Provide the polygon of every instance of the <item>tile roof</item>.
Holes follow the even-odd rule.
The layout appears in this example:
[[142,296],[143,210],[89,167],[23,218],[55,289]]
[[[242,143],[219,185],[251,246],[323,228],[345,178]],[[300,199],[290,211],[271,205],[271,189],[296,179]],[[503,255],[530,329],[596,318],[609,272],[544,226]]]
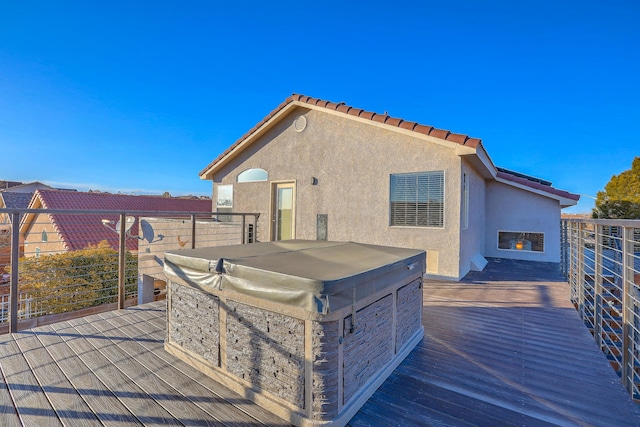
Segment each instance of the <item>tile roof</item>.
[[199,173],[202,175],[266,123],[292,102],[299,102],[310,105],[317,106],[343,113],[353,116],[416,132],[425,135],[474,148],[481,144],[481,140],[477,138],[473,138],[463,134],[452,133],[448,130],[436,128],[432,126],[420,124],[415,122],[393,117],[386,114],[380,114],[349,106],[343,102],[335,103],[328,101],[299,94],[292,94],[283,102],[240,138]]
[[498,170],[496,177],[532,188],[561,197],[576,201],[580,199],[579,195],[570,193],[566,191],[557,189],[551,186],[551,183],[547,181],[543,181],[536,178],[528,177],[522,174],[510,172],[503,170]]
[[[202,176],[249,137],[256,132],[265,124],[291,103],[296,102],[324,108],[357,117],[415,132],[469,147],[474,149],[481,145],[481,139],[470,137],[464,134],[453,133],[448,130],[436,128],[431,126],[390,116],[386,114],[380,114],[349,106],[342,102],[336,103],[295,93],[290,96],[216,158],[198,174]],[[497,177],[558,196],[578,201],[579,195],[553,188],[550,182],[531,177],[501,168],[497,168]]]
[[[41,200],[43,209],[79,210],[147,211],[184,212],[212,212],[212,201],[176,198],[168,198],[153,196],[140,196],[100,193],[94,193],[54,190],[37,190],[36,195]],[[119,219],[119,215],[87,215],[49,214],[51,221],[63,240],[68,250],[77,250],[85,248],[90,244],[96,244],[105,239],[112,247],[117,248],[119,244],[118,235],[102,224],[102,219],[109,219],[115,223]],[[138,247],[138,239],[126,239],[127,249],[135,251]],[[139,215],[133,215],[137,218],[131,229],[133,235],[137,234]]]
[[34,192],[27,193],[7,192],[0,192],[0,198],[3,198],[5,208],[17,208],[19,209],[28,207]]

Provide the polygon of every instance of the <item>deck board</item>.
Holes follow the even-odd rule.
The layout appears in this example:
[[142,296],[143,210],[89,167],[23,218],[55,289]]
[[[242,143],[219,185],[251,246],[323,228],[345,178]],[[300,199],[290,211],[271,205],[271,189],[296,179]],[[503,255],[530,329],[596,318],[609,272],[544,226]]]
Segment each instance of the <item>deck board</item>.
[[75,328],[76,324],[93,319],[89,317],[82,319],[76,319],[72,321],[60,323],[52,325],[55,330],[83,362],[92,373],[113,392],[132,415],[142,424],[151,426],[174,425],[181,425],[166,410],[118,369],[119,361],[116,366],[96,348],[92,345],[91,340],[105,339],[100,337],[85,336]]
[[[195,405],[187,403],[180,392],[165,382],[152,370],[148,369],[147,362],[149,355],[144,351],[136,351],[130,354],[123,350],[121,346],[127,341],[116,329],[105,321],[100,319],[96,319],[89,323],[79,323],[74,325],[76,330],[83,335],[96,336],[101,336],[101,338],[90,338],[89,342],[135,386],[134,392],[140,395],[148,396],[149,402],[159,405],[172,418],[188,425],[198,425],[219,426],[224,425]],[[169,367],[166,365],[159,367],[160,373]]]
[[[205,412],[199,416],[205,419],[208,417],[212,420],[216,420],[218,425],[224,425],[225,421],[233,421],[234,425],[241,426],[250,426],[255,424],[256,420],[242,411],[227,403],[222,399],[214,399],[211,391],[189,376],[185,376],[165,359],[160,358],[155,354],[163,352],[161,340],[157,339],[151,339],[147,342],[155,341],[156,347],[153,352],[132,340],[124,340],[118,344],[133,360],[142,360],[145,367],[173,389],[165,391],[173,400],[182,400],[188,402]],[[109,325],[113,328],[124,329],[123,318],[112,318],[101,321],[92,322],[92,326],[98,325]],[[106,336],[110,336],[110,332],[103,328],[100,328]],[[141,334],[140,337],[154,337],[151,335],[146,335]],[[179,418],[183,420],[184,416]]]
[[[492,261],[484,272],[471,274],[461,282],[425,281],[423,320],[426,336],[348,423],[352,427],[379,426],[550,426],[640,426],[640,408],[630,398],[569,301],[568,287],[553,264],[500,261]],[[79,318],[0,337],[0,425],[105,425],[110,426],[153,425],[284,426],[289,424],[164,351],[166,306],[164,301]]]
[[[151,354],[165,363],[171,364],[177,375],[180,375],[183,382],[193,382],[203,387],[202,393],[208,393],[209,399],[217,401],[220,407],[215,411],[234,412],[227,417],[233,421],[233,425],[239,425],[243,421],[255,426],[256,421],[266,425],[282,425],[283,420],[257,405],[249,404],[229,405],[238,399],[238,394],[226,388],[196,369],[164,351],[163,336],[159,340],[157,327],[164,331],[164,319],[160,323],[156,322],[157,318],[149,316],[149,311],[132,309],[130,312],[132,324],[122,329],[130,333],[134,339]],[[103,317],[111,322],[122,325],[122,317],[109,316],[106,312]],[[157,338],[152,340],[140,340],[136,337],[143,337],[149,333]]]
[[42,344],[35,333],[26,332],[16,336],[15,341],[39,384],[42,384],[42,389],[61,422],[66,425],[85,426],[97,426],[101,425],[97,417],[80,395],[75,387],[70,383],[60,367]]
[[41,426],[62,426],[62,424],[47,398],[26,360],[22,354],[17,344],[14,340],[7,340],[2,342],[2,349],[3,353],[0,359],[3,375],[20,420],[26,425]]
[[125,423],[132,426],[143,425],[122,403],[112,391],[94,375],[58,333],[50,326],[39,328],[38,338],[58,365],[69,381],[81,397],[92,410],[101,423],[106,426],[121,426]]

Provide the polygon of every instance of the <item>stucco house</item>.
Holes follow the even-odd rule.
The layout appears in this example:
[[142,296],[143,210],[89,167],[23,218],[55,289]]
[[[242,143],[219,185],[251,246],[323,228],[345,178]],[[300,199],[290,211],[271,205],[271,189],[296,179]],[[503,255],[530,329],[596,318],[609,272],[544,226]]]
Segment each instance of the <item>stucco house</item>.
[[[12,209],[22,209],[27,208],[36,189],[43,189],[54,190],[54,188],[39,182],[24,183],[7,181],[0,181],[0,185],[3,188],[0,192],[0,208]],[[0,213],[0,233],[9,232],[11,228],[11,215],[4,213]]]
[[213,207],[222,212],[259,212],[258,240],[267,241],[286,239],[328,239],[423,249],[427,251],[427,274],[458,279],[471,270],[483,268],[486,264],[485,256],[559,262],[560,258],[560,210],[577,203],[579,196],[553,187],[550,182],[496,167],[479,139],[401,119],[294,93],[201,171],[200,179],[213,180]]
[[[105,240],[114,248],[119,248],[119,237],[114,231],[103,224],[102,219],[111,220],[115,224],[119,215],[77,215],[54,213],[32,213],[24,215],[20,227],[21,236],[24,240],[24,256],[36,256],[83,249],[90,245],[94,245]],[[208,213],[212,212],[212,200],[176,198],[172,197],[146,196],[54,190],[36,190],[29,204],[30,209],[80,210],[127,211],[199,212]],[[138,250],[138,238],[127,238],[126,243],[127,249],[134,252]],[[139,215],[132,215],[136,220],[131,226],[132,233],[137,234]]]

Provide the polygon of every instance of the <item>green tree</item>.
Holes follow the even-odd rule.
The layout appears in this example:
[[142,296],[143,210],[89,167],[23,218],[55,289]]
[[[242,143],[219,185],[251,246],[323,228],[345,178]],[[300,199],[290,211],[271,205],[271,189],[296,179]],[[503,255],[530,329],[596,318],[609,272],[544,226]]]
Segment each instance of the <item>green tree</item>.
[[[110,247],[107,241],[96,244],[81,250],[37,257],[21,258],[19,264],[19,287],[21,292],[26,292],[32,300],[31,311],[42,315],[66,312],[117,301],[118,289],[118,252]],[[137,257],[127,251],[126,258],[126,275],[125,286],[127,292],[135,291],[137,279]]]
[[640,157],[635,157],[632,163],[632,168],[618,175],[614,175],[605,187],[604,191],[600,191],[597,195],[596,206],[593,211],[592,215],[594,218],[625,219],[640,219]]

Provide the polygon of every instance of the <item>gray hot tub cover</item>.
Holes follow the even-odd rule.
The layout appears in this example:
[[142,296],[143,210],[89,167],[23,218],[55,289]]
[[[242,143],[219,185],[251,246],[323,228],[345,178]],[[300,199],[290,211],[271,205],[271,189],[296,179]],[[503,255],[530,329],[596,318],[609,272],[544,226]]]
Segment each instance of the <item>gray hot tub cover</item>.
[[325,314],[351,304],[403,279],[424,274],[426,256],[424,251],[420,250],[362,244],[350,242],[338,242],[292,240],[276,242],[262,242],[249,244],[165,252],[164,272],[168,280],[173,279],[204,291],[211,289],[230,290],[277,302],[301,307],[311,311]]

